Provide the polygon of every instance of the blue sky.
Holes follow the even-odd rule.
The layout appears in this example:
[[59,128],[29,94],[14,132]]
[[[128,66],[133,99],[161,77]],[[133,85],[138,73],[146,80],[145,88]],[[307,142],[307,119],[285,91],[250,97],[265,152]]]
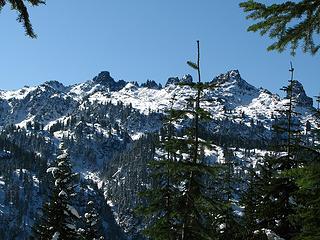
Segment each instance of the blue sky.
[[278,93],[289,78],[289,63],[292,59],[296,69],[296,78],[303,83],[309,96],[314,96],[320,92],[319,66],[320,57],[303,54],[299,51],[296,57],[291,57],[289,52],[281,53],[267,52],[265,47],[272,42],[258,34],[245,32],[250,23],[238,6],[240,1],[232,0],[197,0],[93,0],[89,1],[77,0],[47,0],[47,5],[30,9],[31,19],[38,38],[34,39],[27,38],[21,25],[15,21],[16,14],[7,7],[0,13],[1,45],[0,89],[15,89],[27,85],[36,85],[48,80],[57,80],[67,85],[82,82],[92,78],[101,71],[108,70],[115,79],[143,82],[150,78],[163,84],[171,76],[181,76],[188,73],[195,74],[186,64],[186,60],[193,60],[196,56],[196,40],[200,40],[201,48],[201,63],[203,80],[211,80],[214,76],[232,69],[239,69],[243,78],[257,87],[261,86]]

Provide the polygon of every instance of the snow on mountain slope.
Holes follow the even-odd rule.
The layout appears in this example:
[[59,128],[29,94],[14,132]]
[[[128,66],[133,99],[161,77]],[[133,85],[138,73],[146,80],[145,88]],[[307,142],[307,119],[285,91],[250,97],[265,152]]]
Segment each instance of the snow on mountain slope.
[[[134,82],[116,81],[111,77],[109,72],[103,71],[91,80],[70,86],[65,86],[57,81],[49,81],[35,87],[27,87],[13,91],[0,91],[0,127],[4,136],[22,149],[36,153],[48,162],[54,159],[59,142],[63,140],[70,150],[71,158],[75,171],[79,173],[82,180],[98,183],[97,189],[106,190],[106,198],[112,202],[116,218],[126,232],[134,231],[135,225],[131,210],[137,201],[137,194],[148,182],[147,162],[153,158],[151,150],[157,136],[151,133],[157,132],[162,128],[163,113],[171,107],[179,109],[188,108],[188,99],[197,93],[188,86],[177,83],[192,83],[192,78],[189,74],[181,78],[169,78],[164,88],[152,80],[140,85]],[[206,162],[223,162],[223,146],[227,143],[232,147],[239,162],[249,161],[253,164],[266,153],[265,142],[272,139],[271,124],[285,116],[279,111],[284,109],[288,99],[283,99],[265,89],[259,89],[246,82],[236,69],[213,78],[212,85],[218,84],[216,88],[204,90],[202,106],[212,113],[213,121],[203,124],[204,136],[217,146],[213,151],[205,150]],[[301,114],[297,120],[305,124],[308,120],[313,128],[312,99],[307,96],[299,82],[295,82],[294,95],[296,106],[295,110]],[[0,201],[4,199],[4,184],[7,180],[0,174]],[[37,189],[37,177],[29,165],[31,184]],[[3,161],[8,158],[5,151],[0,154],[3,155]],[[40,174],[39,181],[46,179],[44,174]],[[0,205],[0,216],[4,209],[4,205]],[[13,169],[14,176],[22,177]],[[247,147],[253,149],[251,153],[247,151]]]
[[238,70],[232,70],[224,74],[221,74],[215,78],[212,82],[217,83],[219,87],[213,90],[212,94],[220,97],[225,100],[226,106],[230,108],[234,108],[236,106],[249,104],[253,99],[258,97],[259,93],[259,90],[253,86],[249,84],[243,79],[242,79],[240,74]]
[[[251,119],[261,122],[269,129],[274,118],[280,115],[279,111],[284,109],[287,99],[281,99],[277,94],[273,94],[265,89],[258,89],[251,85],[241,78],[240,74],[237,70],[233,70],[225,74],[221,74],[211,82],[220,84],[217,88],[205,91],[205,98],[209,100],[202,105],[212,113],[215,119],[221,119],[224,115],[226,111],[230,111],[234,118],[242,118],[246,115],[247,125]],[[195,95],[195,91],[186,86],[180,86],[173,84],[177,82],[169,80],[174,83],[166,84],[166,88],[158,89],[152,89],[144,87],[139,87],[132,83],[127,83],[127,85],[119,91],[89,91],[88,94],[90,102],[97,102],[102,103],[111,102],[116,105],[120,101],[137,109],[142,113],[147,115],[150,111],[157,112],[162,112],[171,107],[173,98],[175,99],[173,108],[182,108],[186,107],[186,99]],[[306,95],[301,84],[297,83],[298,89],[301,94],[297,94],[297,107],[301,115],[302,122],[312,118],[312,101]]]
[[[140,87],[135,83],[129,83],[122,80],[116,81],[111,77],[109,72],[105,71],[99,74],[93,80],[67,87],[56,81],[49,81],[37,87],[25,87],[19,90],[13,91],[0,91],[0,125],[16,124],[25,127],[27,122],[36,121],[46,125],[73,113],[78,110],[82,103],[88,100],[91,103],[98,103],[105,104],[109,102],[115,105],[121,102],[138,110],[143,114],[147,115],[151,112],[162,112],[171,107],[172,99],[175,98],[173,108],[185,108],[187,104],[185,100],[196,93],[187,86],[180,86],[175,84],[179,82],[192,82],[192,77],[187,75],[181,79],[175,78],[169,78],[165,88],[154,87],[155,83],[141,84],[144,86],[154,86],[152,87]],[[283,109],[286,100],[281,98],[277,95],[263,89],[258,89],[245,81],[241,76],[238,70],[233,70],[213,78],[212,83],[219,83],[217,88],[205,91],[205,97],[209,101],[202,104],[211,112],[216,119],[221,119],[226,112],[233,115],[234,118],[240,118],[246,115],[247,117],[256,121],[261,121],[269,127],[273,117],[279,115],[279,110]],[[294,92],[299,110],[302,114],[301,119],[311,119],[312,99],[307,96],[299,82],[296,82],[296,87]]]
[[0,98],[3,99],[9,100],[12,99],[21,99],[25,98],[28,94],[36,89],[36,87],[24,87],[18,90],[7,91],[1,90],[0,93]]
[[151,111],[158,111],[162,112],[170,107],[173,96],[178,100],[174,104],[175,108],[183,107],[186,103],[185,99],[192,95],[196,93],[186,86],[183,87],[179,86],[169,86],[165,88],[159,90],[146,88],[147,87],[139,88],[129,82],[124,88],[119,91],[105,94],[106,93],[98,92],[93,94],[89,97],[90,101],[97,101],[102,103],[110,101],[115,104],[120,101],[127,105],[132,105],[132,107],[138,109],[142,113],[147,115]]

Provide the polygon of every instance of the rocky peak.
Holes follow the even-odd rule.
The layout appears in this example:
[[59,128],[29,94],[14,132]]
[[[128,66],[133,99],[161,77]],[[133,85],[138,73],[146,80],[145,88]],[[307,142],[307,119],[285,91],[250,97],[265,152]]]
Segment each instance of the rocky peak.
[[116,82],[110,75],[110,72],[106,71],[103,71],[99,73],[98,76],[94,77],[93,80],[94,83],[99,84],[108,88],[109,88],[110,91],[116,91],[120,90],[128,83],[123,80],[120,80]]
[[212,81],[218,83],[222,85],[226,85],[228,86],[232,85],[235,87],[239,88],[239,89],[251,92],[256,92],[259,90],[255,88],[255,87],[248,83],[243,79],[242,78],[239,71],[237,70],[231,70],[224,74],[221,74],[215,77]]
[[50,80],[52,81],[47,81],[42,85],[47,86],[48,86],[54,89],[55,90],[60,91],[64,91],[66,88],[63,84],[55,80]]
[[172,84],[175,85],[179,83],[189,83],[193,82],[193,79],[191,75],[190,74],[186,74],[188,75],[184,75],[180,80],[178,77],[172,77],[168,78],[167,83],[164,85],[167,86]]
[[126,84],[126,86],[120,91],[134,91],[138,90],[139,86],[140,85],[136,85],[135,83],[130,82]]
[[191,75],[189,74],[185,75],[181,78],[183,79],[180,79],[180,82],[183,83],[192,83],[193,81],[193,79]]
[[165,85],[166,86],[173,84],[175,84],[179,83],[179,78],[177,77],[169,77]]
[[217,76],[213,79],[213,81],[217,81],[222,82],[231,81],[235,80],[240,81],[242,79],[240,74],[238,70],[231,70],[224,74],[221,74]]
[[145,83],[143,83],[142,82],[141,87],[145,87],[151,89],[160,89],[162,88],[161,84],[157,84],[154,80],[147,80],[147,82]]
[[103,71],[99,73],[98,76],[94,77],[93,80],[96,83],[98,83],[102,85],[105,85],[109,83],[115,83],[114,79],[110,76],[110,72],[106,71]]
[[[313,105],[313,100],[312,98],[307,96],[303,86],[299,81],[295,80],[293,82],[293,86],[292,95],[296,102],[298,106],[308,107],[312,107]],[[288,99],[288,94],[287,97]]]

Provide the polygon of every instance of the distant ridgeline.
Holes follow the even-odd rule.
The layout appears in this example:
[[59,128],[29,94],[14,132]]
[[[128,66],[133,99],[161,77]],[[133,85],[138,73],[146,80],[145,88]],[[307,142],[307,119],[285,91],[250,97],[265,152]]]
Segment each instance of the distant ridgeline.
[[[39,217],[39,209],[48,198],[50,194],[47,169],[57,156],[59,142],[63,141],[69,151],[74,172],[79,173],[76,191],[83,201],[79,201],[77,207],[80,214],[85,214],[84,202],[93,199],[101,219],[98,231],[108,239],[143,239],[141,231],[143,225],[133,209],[142,202],[138,194],[150,186],[151,180],[148,169],[148,163],[156,156],[158,140],[161,133],[166,112],[170,109],[187,109],[190,96],[195,96],[195,90],[181,83],[192,83],[192,76],[170,77],[164,87],[152,80],[141,84],[113,79],[108,71],[103,71],[91,80],[70,86],[65,86],[57,81],[49,81],[34,87],[25,87],[12,91],[0,91],[0,239],[24,239],[31,234],[33,225]],[[269,152],[273,151],[275,143],[283,144],[286,140],[286,134],[273,132],[273,126],[287,117],[283,112],[290,96],[283,99],[263,88],[256,88],[242,79],[238,70],[233,70],[212,79],[211,84],[218,84],[218,87],[204,90],[202,107],[212,115],[211,121],[201,123],[200,137],[216,146],[215,150],[205,152],[206,160],[213,163],[224,160],[223,148],[234,149],[234,156],[239,165],[245,165],[259,161]],[[298,126],[302,138],[307,144],[315,140],[313,132],[317,127],[312,98],[307,96],[300,82],[294,81],[292,93],[295,109],[299,114],[293,117]],[[183,132],[183,127],[191,123],[189,118],[175,124]]]

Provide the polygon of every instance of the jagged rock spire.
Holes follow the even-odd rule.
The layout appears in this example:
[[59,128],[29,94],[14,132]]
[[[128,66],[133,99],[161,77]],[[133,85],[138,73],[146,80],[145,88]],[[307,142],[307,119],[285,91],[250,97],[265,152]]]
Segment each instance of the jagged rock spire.
[[128,83],[123,80],[116,81],[111,77],[110,72],[106,71],[103,71],[99,73],[98,76],[97,76],[93,78],[93,82],[97,83],[106,87],[110,89],[110,91],[116,91],[120,90]]
[[[312,107],[313,105],[313,100],[312,98],[307,96],[303,86],[299,81],[295,80],[293,82],[293,87],[292,94],[295,101],[298,106],[308,107]],[[288,96],[285,97],[288,98]]]

